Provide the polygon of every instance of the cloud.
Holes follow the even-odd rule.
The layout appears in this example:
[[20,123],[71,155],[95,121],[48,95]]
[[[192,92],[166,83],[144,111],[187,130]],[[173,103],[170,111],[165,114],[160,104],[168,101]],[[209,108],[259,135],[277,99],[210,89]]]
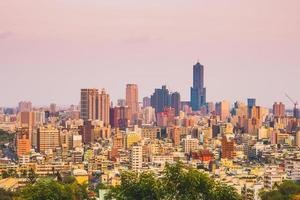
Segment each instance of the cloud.
[[0,40],[5,39],[6,39],[12,36],[14,34],[10,31],[4,31],[0,32]]

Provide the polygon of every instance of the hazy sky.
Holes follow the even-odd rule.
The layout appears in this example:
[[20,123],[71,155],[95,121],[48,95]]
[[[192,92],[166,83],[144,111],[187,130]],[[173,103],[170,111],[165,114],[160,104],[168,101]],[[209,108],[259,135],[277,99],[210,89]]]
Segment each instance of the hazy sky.
[[284,95],[285,91],[300,102],[300,0],[191,0],[185,1],[179,0],[24,0],[0,0],[0,69],[1,75],[0,94],[0,106],[15,106],[20,100],[30,100],[36,105],[46,105],[52,102],[63,105],[79,103],[80,89],[85,87],[106,88],[114,101],[125,96],[125,83],[138,83],[140,98],[151,94],[155,88],[165,84],[173,91],[179,91],[184,99],[189,99],[192,82],[192,65],[198,61],[205,66],[205,82],[208,101],[231,100],[244,100],[248,97],[256,97],[259,104],[269,107],[275,101],[283,101],[291,108],[291,105]]

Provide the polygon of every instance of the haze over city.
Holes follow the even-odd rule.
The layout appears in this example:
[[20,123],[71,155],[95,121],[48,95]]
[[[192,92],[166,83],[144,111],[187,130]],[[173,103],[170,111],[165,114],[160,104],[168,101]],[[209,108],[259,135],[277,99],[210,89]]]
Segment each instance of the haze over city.
[[161,1],[99,1],[93,0],[83,1],[75,0],[57,1],[50,0],[42,1],[30,0],[24,1],[10,0],[0,2],[0,66],[2,74],[0,88],[1,93],[0,106],[15,106],[20,100],[30,100],[36,105],[47,105],[53,101],[59,105],[79,104],[79,88],[106,88],[114,101],[125,96],[125,83],[135,83],[139,85],[139,98],[150,95],[154,89],[165,83],[171,90],[180,92],[183,100],[189,100],[192,81],[192,66],[198,61],[205,66],[205,80],[208,101],[219,101],[225,99],[231,101],[240,100],[244,101],[249,97],[255,97],[261,105],[270,107],[274,101],[282,101],[289,107],[293,106],[284,95],[285,91],[296,100],[300,100],[299,86],[300,62],[299,54],[300,50],[300,18],[298,14],[300,2],[296,0],[284,2],[278,0],[230,1]]

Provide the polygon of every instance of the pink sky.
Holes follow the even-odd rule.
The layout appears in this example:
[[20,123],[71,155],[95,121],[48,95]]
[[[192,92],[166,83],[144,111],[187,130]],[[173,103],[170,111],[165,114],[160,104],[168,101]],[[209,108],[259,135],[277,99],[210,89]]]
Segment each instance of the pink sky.
[[4,0],[0,2],[0,66],[2,78],[0,106],[14,105],[21,100],[32,100],[33,104],[41,105],[53,102],[60,104],[79,103],[79,89],[85,87],[107,88],[113,100],[125,97],[125,83],[138,83],[141,97],[151,94],[154,88],[165,84],[174,91],[179,91],[185,99],[189,99],[189,88],[192,83],[192,66],[198,59],[205,67],[205,85],[207,86],[208,100],[215,101],[226,99],[231,101],[244,100],[248,97],[256,97],[262,105],[269,106],[275,101],[282,101],[291,107],[284,95],[285,91],[300,102],[300,13],[300,0],[283,0],[221,0],[217,1],[207,0],[184,1],[174,0],[153,0],[149,1],[127,0],[117,0],[111,1],[95,0]]

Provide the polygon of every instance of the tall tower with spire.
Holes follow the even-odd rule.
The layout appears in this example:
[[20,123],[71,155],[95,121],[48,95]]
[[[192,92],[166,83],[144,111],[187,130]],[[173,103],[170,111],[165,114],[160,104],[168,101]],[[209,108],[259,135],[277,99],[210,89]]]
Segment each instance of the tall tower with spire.
[[201,106],[205,105],[206,101],[206,89],[204,86],[204,66],[197,62],[193,67],[193,85],[191,88],[191,106],[193,111],[197,111],[200,110]]

